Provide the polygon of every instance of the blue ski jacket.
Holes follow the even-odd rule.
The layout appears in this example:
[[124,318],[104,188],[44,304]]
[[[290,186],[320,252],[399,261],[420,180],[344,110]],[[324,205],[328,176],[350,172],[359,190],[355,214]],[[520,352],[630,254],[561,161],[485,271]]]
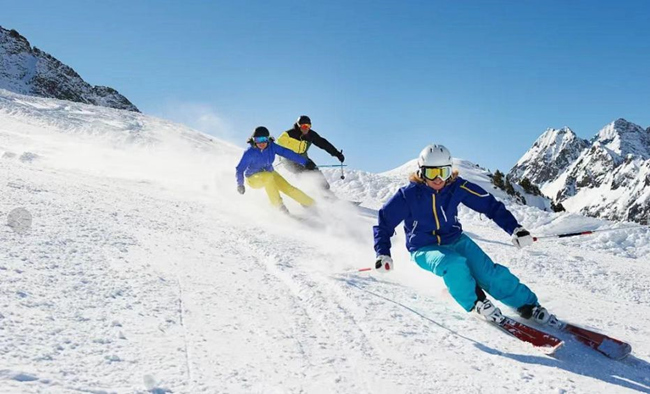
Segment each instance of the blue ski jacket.
[[274,172],[273,164],[276,154],[298,163],[304,166],[307,162],[307,159],[292,151],[276,144],[270,140],[267,146],[263,151],[255,146],[249,147],[244,153],[239,163],[236,167],[236,177],[238,185],[244,185],[244,176],[248,177],[256,173],[264,171]]
[[402,188],[379,210],[378,219],[378,225],[373,227],[374,237],[374,247],[377,255],[390,255],[391,244],[390,239],[396,227],[403,221],[406,238],[406,246],[409,252],[413,252],[423,247],[431,245],[443,245],[455,242],[462,233],[462,226],[458,219],[458,205],[462,203],[473,210],[484,214],[510,235],[520,225],[516,219],[499,200],[479,186],[458,177],[440,191],[436,191],[425,184],[413,182]]

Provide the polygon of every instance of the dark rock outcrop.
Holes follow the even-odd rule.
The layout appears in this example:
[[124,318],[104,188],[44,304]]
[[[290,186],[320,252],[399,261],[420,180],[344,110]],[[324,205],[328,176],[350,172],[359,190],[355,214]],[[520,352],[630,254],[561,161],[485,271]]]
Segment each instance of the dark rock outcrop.
[[22,94],[49,98],[53,98],[125,110],[139,112],[137,108],[125,97],[120,94],[114,89],[104,86],[93,86],[84,81],[72,68],[64,64],[49,54],[31,46],[27,39],[14,30],[8,30],[0,27],[0,88]]

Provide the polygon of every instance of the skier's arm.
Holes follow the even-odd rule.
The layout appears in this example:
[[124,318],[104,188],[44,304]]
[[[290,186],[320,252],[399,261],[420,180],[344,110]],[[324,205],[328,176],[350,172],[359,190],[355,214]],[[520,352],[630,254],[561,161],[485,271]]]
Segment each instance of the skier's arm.
[[247,153],[248,153],[248,149],[247,151],[245,151],[240,161],[236,167],[236,178],[238,186],[244,185],[244,173],[246,169],[247,169],[249,165],[249,161]]
[[494,196],[477,185],[459,178],[460,184],[459,191],[464,194],[462,200],[463,204],[476,211],[484,214],[493,221],[500,227],[509,234],[512,234],[515,229],[520,226],[517,220],[501,201],[497,200]]
[[340,153],[328,140],[322,137],[316,132],[314,130],[310,130],[311,138],[312,143],[318,147],[324,150],[334,157],[339,157]]
[[373,227],[374,239],[374,248],[378,256],[383,255],[390,256],[391,243],[390,238],[394,233],[395,229],[408,215],[409,209],[405,198],[401,189],[379,210],[378,217],[378,224]]
[[272,145],[275,153],[281,156],[300,164],[300,165],[305,166],[307,162],[307,159],[291,150],[274,143]]

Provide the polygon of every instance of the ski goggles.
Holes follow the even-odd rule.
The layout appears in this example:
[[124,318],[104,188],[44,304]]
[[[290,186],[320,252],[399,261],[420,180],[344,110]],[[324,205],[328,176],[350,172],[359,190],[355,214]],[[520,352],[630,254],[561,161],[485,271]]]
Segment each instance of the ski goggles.
[[303,130],[309,130],[311,128],[311,124],[307,123],[303,124],[300,124],[299,127]]
[[253,139],[255,143],[268,143],[269,141],[269,137],[265,136],[260,136],[262,137],[254,137]]
[[421,167],[421,173],[423,177],[429,180],[433,180],[439,176],[444,182],[451,177],[452,173],[452,166],[443,166],[441,167]]

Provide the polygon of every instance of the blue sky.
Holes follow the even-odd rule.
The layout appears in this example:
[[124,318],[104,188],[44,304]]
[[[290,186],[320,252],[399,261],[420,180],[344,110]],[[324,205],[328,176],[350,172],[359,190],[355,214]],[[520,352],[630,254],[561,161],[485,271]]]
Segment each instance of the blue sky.
[[[590,138],[609,122],[621,117],[645,127],[650,127],[650,2],[646,1],[277,1],[14,1],[0,0],[2,27],[18,30],[34,45],[74,68],[88,83],[111,86],[132,100],[143,112],[183,122],[242,145],[255,126],[265,125],[276,135],[290,126],[301,113],[311,116],[314,129],[343,151],[350,167],[375,172],[390,170],[417,156],[420,150],[430,142],[444,143],[455,157],[467,159],[491,169],[509,170],[547,127],[570,126],[580,137]],[[334,164],[335,159],[313,147],[310,153],[318,164]]]

